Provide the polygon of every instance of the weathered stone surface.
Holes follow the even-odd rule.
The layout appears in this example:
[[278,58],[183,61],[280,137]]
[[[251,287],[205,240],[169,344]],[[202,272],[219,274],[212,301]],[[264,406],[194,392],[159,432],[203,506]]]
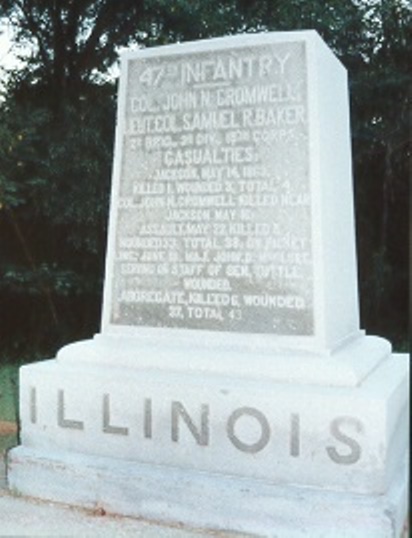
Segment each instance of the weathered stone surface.
[[314,488],[285,487],[247,478],[237,479],[232,477],[158,466],[89,456],[73,453],[56,453],[49,451],[20,447],[11,454],[12,485],[19,491],[26,491],[34,496],[92,508],[100,507],[109,513],[118,513],[165,523],[182,523],[194,527],[210,528],[224,532],[230,530],[269,538],[328,538],[335,536],[353,538],[400,538],[407,508],[407,484],[404,478],[407,471],[402,461],[385,495],[362,495],[345,492],[335,492]]
[[326,387],[239,378],[235,375],[222,377],[198,373],[151,370],[129,370],[126,377],[122,369],[103,366],[98,371],[92,366],[49,361],[23,367],[21,371],[21,393],[22,444],[33,448],[61,452],[73,450],[80,453],[126,460],[265,480],[273,484],[290,484],[364,493],[382,494],[386,491],[392,478],[392,474],[404,457],[407,445],[407,383],[405,377],[406,356],[387,359],[358,387]]
[[123,77],[119,94],[119,114],[108,254],[103,331],[152,327],[269,335],[287,347],[330,349],[359,334],[355,255],[346,72],[315,32],[234,37],[128,53],[123,57]]

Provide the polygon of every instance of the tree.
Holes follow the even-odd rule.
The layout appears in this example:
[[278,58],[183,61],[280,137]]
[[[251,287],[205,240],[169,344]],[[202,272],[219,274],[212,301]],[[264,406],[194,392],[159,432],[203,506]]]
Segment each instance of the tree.
[[[113,138],[115,104],[113,83],[104,76],[116,56],[116,48],[128,42],[140,22],[141,2],[83,1],[18,0],[3,2],[0,11],[15,27],[17,43],[25,47],[25,68],[12,73],[0,111],[2,147],[0,151],[0,247],[2,278],[0,285],[3,306],[0,325],[4,333],[3,342],[17,342],[19,353],[23,347],[45,350],[97,329],[100,304]],[[17,334],[25,334],[24,340],[17,338]]]
[[4,105],[0,111],[1,137],[0,162],[0,261],[0,293],[2,297],[1,326],[9,338],[24,334],[19,349],[28,345],[36,349],[60,344],[71,337],[97,329],[106,234],[107,208],[110,176],[114,117],[114,101],[105,94],[107,88],[101,87],[101,96],[95,91],[93,106],[87,99],[76,107],[66,104],[59,114],[61,122],[57,123],[50,109],[30,106],[25,109],[20,105]]
[[408,180],[411,151],[410,126],[412,35],[412,9],[406,2],[393,0],[380,2],[370,7],[365,17],[369,48],[362,67],[354,71],[352,86],[353,125],[355,169],[355,183],[357,199],[358,233],[361,291],[364,318],[371,329],[377,332],[390,335],[395,342],[405,341],[407,332],[408,306]]
[[135,43],[146,46],[245,32],[315,28],[348,68],[351,86],[355,181],[363,324],[369,330],[401,343],[406,333],[407,229],[408,123],[411,45],[411,8],[404,0],[382,0],[378,2],[302,0],[192,0],[147,0],[118,2],[111,0],[4,0],[0,7],[0,15],[8,18],[15,28],[17,42],[26,46],[25,68],[12,73],[0,111],[0,291],[3,308],[0,314],[0,326],[7,334],[2,341],[16,342],[17,332],[27,335],[20,347],[51,349],[97,330],[102,282],[115,108],[114,86],[107,74],[120,47]]
[[68,94],[73,97],[78,96],[85,84],[98,81],[100,75],[105,74],[117,57],[117,48],[128,44],[140,25],[143,6],[143,0],[125,0],[118,2],[111,0],[61,0],[57,1],[45,0],[4,0],[0,9],[0,14],[8,18],[15,28],[17,42],[29,51],[26,68],[19,75],[20,80],[36,81],[39,88],[46,88],[56,103]]

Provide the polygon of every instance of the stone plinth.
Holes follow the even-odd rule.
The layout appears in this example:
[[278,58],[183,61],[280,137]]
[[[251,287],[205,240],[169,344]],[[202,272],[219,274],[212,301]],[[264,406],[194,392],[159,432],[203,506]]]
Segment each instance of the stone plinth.
[[126,371],[109,366],[79,365],[68,362],[49,361],[21,368],[21,393],[22,445],[9,454],[9,487],[27,495],[93,508],[102,507],[108,512],[216,529],[241,531],[266,536],[325,536],[345,532],[345,536],[398,537],[406,515],[408,424],[406,368],[408,356],[396,355],[386,357],[371,375],[357,386],[339,388],[211,375],[143,369]]

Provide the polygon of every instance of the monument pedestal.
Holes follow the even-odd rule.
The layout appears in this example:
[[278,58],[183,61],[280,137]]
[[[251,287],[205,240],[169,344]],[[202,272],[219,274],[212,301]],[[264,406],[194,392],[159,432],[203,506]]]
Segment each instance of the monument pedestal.
[[[113,351],[108,344],[105,357],[101,338],[63,348],[57,359],[23,367],[20,382],[22,445],[9,453],[9,487],[22,494],[93,508],[101,507],[109,512],[168,522],[181,522],[190,526],[245,532],[265,536],[329,536],[333,535],[398,537],[406,515],[407,415],[407,356],[390,353],[390,347],[384,339],[363,336],[330,356],[311,356],[295,358],[293,376],[290,369],[282,373],[277,360],[255,369],[254,377],[243,371],[240,360],[239,375],[224,376],[226,367],[233,371],[231,364],[191,356],[192,370],[183,368],[188,357],[182,354],[183,367],[172,356],[166,369],[160,352],[157,363],[143,355],[138,345],[132,355],[127,338],[122,349],[117,338],[117,362],[123,353],[133,361],[134,368],[110,364],[108,358]],[[336,386],[332,377],[327,385],[328,362],[335,367],[329,370],[331,376],[339,364],[352,373],[353,383]],[[318,384],[307,363],[311,361],[320,375]],[[358,375],[350,366],[350,351],[355,355]],[[97,352],[102,354],[102,363],[94,360]]]

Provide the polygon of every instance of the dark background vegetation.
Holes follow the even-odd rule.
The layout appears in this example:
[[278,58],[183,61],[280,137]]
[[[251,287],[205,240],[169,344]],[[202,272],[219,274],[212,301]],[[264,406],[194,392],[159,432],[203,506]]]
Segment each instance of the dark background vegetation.
[[408,160],[410,156],[412,27],[410,4],[403,0],[254,0],[231,0],[224,2],[213,0],[96,0],[1,0],[0,15],[14,25],[16,46],[21,46],[25,66],[9,74],[0,106],[0,360],[30,360],[52,356],[58,347],[70,341],[92,336],[99,328],[115,117],[116,86],[106,73],[117,57],[118,47],[136,44],[147,46],[247,32],[316,29],[348,69],[351,95],[353,148],[362,325],[371,334],[379,334],[390,339],[398,349],[406,349],[408,304]]

